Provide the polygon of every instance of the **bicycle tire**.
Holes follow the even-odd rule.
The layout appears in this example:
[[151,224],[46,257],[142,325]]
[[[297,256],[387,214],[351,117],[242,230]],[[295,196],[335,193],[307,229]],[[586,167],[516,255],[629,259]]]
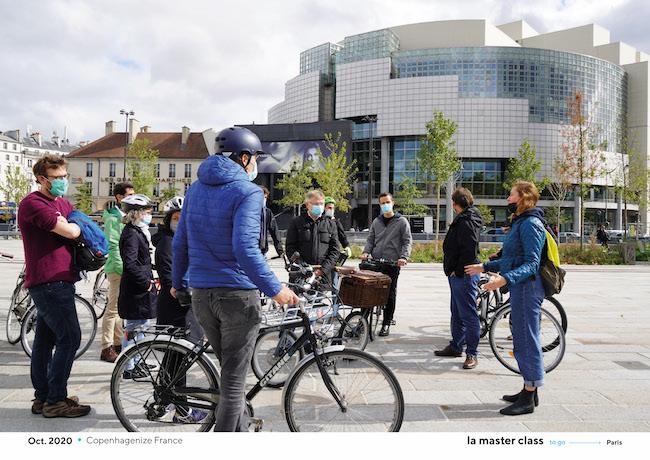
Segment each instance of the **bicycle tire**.
[[[97,321],[94,310],[89,302],[79,295],[75,294],[75,304],[78,320],[80,324],[81,334],[81,340],[80,345],[75,355],[76,360],[87,351],[92,344],[96,335],[97,327]],[[36,306],[32,304],[23,319],[21,326],[21,345],[27,356],[31,358],[32,350],[32,346],[36,328],[37,312]]]
[[[257,337],[251,360],[251,367],[257,379],[261,379],[266,373],[277,361],[291,345],[298,340],[296,334],[290,330],[282,331],[262,331]],[[285,385],[286,381],[294,367],[300,362],[304,355],[303,349],[300,349],[266,385],[273,388],[279,388]]]
[[14,345],[20,341],[21,337],[21,330],[22,320],[25,314],[28,310],[31,304],[31,298],[27,289],[23,289],[24,283],[19,282],[12,293],[9,310],[6,319],[6,336],[9,344]]
[[[555,297],[551,296],[545,298],[543,304],[542,302],[542,307],[547,309],[557,319],[559,318],[560,323],[565,334],[567,333],[568,329],[568,318],[565,310],[560,302]],[[554,307],[550,307],[548,304],[544,305],[548,301]],[[554,314],[556,308],[558,315]]]
[[107,309],[108,295],[107,276],[102,267],[98,273],[97,273],[93,287],[92,301],[92,305],[95,310],[96,316],[98,320],[101,319]]
[[[402,389],[393,372],[378,359],[366,352],[354,349],[346,349],[323,353],[306,360],[292,375],[287,383],[283,397],[284,410],[287,423],[291,431],[327,431],[312,424],[301,423],[300,405],[304,403],[306,416],[315,418],[321,416],[333,423],[335,417],[347,417],[342,424],[325,428],[332,431],[347,431],[354,428],[359,428],[363,431],[399,431],[404,417],[404,401]],[[339,391],[343,391],[343,395],[347,403],[347,412],[342,412],[325,386],[316,358],[327,364],[326,371]],[[349,423],[355,421],[353,415],[369,418],[374,414],[388,414],[389,420],[377,420],[369,426],[354,426]],[[385,379],[388,391],[377,387],[376,382],[369,389],[369,383],[359,382],[364,376],[368,377],[372,371]],[[351,383],[353,388],[367,390],[360,398],[356,399],[354,394],[349,394],[341,388],[344,381]],[[372,404],[373,398],[387,398],[388,403]],[[328,413],[327,406],[333,407]],[[300,384],[305,379],[304,387]],[[392,393],[393,401],[389,401]],[[367,410],[360,411],[365,406]],[[354,376],[353,382],[349,381]],[[334,411],[334,417],[330,417]]]
[[[158,433],[168,428],[172,431],[180,431],[179,428],[186,428],[190,431],[207,432],[214,425],[215,417],[216,401],[206,398],[196,398],[196,402],[210,406],[207,417],[199,423],[177,423],[168,411],[172,410],[163,395],[173,394],[173,390],[160,381],[165,378],[169,378],[170,374],[161,374],[161,370],[169,368],[164,362],[171,352],[179,354],[174,359],[182,359],[189,354],[195,355],[195,351],[178,342],[166,340],[151,340],[138,343],[128,348],[116,362],[111,376],[110,387],[111,402],[116,415],[122,426],[129,432],[135,432],[151,430]],[[190,367],[185,375],[185,386],[197,389],[196,395],[219,389],[219,375],[215,373],[206,356],[202,354]],[[147,376],[133,379],[124,379],[124,368],[131,359],[137,359],[138,355],[147,364],[158,365],[158,369],[147,369]],[[128,402],[127,390],[134,387],[145,401],[138,400],[132,404]],[[187,382],[188,375],[192,375],[191,384]],[[138,422],[137,416],[142,416],[142,423]],[[145,422],[151,423],[151,427],[145,426]],[[152,351],[159,354],[152,356]]]
[[[515,356],[510,321],[508,317],[511,311],[511,305],[505,305],[495,315],[490,325],[489,340],[491,349],[494,355],[501,364],[512,372],[520,374]],[[560,323],[548,310],[540,308],[540,332],[544,369],[547,374],[555,369],[563,359],[566,348],[566,339]],[[552,347],[548,347],[549,342],[557,342]]]
[[[358,349],[364,351],[368,344],[370,339],[370,334],[368,321],[362,313],[357,311],[358,312],[353,312],[346,316],[339,329],[333,344],[337,344],[344,345],[348,348]],[[354,321],[358,321],[355,325]],[[348,336],[347,338],[343,336]]]

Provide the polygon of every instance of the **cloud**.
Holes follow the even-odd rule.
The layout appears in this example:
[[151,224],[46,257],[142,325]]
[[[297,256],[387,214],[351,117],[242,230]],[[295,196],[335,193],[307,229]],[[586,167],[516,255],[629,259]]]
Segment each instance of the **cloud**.
[[533,2],[456,0],[369,0],[353,2],[341,0],[223,1],[195,0],[185,2],[144,0],[136,2],[121,0],[111,2],[70,0],[42,1],[28,0],[19,2],[5,2],[0,40],[3,44],[3,57],[0,61],[1,130],[24,128],[29,124],[46,135],[67,125],[70,138],[74,141],[95,139],[103,134],[104,121],[115,119],[121,127],[120,108],[133,109],[141,123],[151,125],[155,131],[177,131],[185,124],[196,130],[219,128],[236,123],[265,123],[268,109],[283,99],[285,82],[299,73],[299,52],[327,41],[336,42],[349,35],[407,23],[449,19],[485,18],[496,24],[524,18],[541,33],[596,22],[611,29],[613,40],[621,40],[650,52],[650,40],[644,32],[650,11],[650,6],[639,0],[552,0]]

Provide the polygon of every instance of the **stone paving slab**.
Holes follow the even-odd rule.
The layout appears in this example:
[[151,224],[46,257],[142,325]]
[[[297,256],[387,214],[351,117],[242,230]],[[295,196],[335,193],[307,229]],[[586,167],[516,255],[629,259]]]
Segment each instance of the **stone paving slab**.
[[[650,311],[647,307],[650,296],[650,265],[618,267],[586,267],[568,266],[567,284],[559,299],[567,311],[569,322],[567,353],[560,366],[546,376],[546,385],[540,389],[540,405],[534,414],[518,417],[503,417],[497,411],[506,404],[499,398],[504,394],[518,391],[522,384],[521,377],[508,371],[493,357],[486,339],[481,340],[478,368],[468,371],[461,368],[463,359],[446,359],[433,356],[433,351],[445,346],[449,340],[449,298],[448,285],[440,264],[411,264],[403,270],[398,289],[397,326],[392,327],[390,337],[370,343],[367,350],[379,357],[394,371],[404,391],[406,410],[403,431],[650,431]],[[93,406],[91,416],[73,420],[48,420],[29,412],[33,392],[29,377],[29,362],[19,345],[13,346],[4,341],[5,306],[0,308],[0,431],[121,431],[110,401],[109,384],[112,365],[99,361],[99,341],[74,364],[69,390]],[[264,389],[254,401],[256,414],[265,419],[265,431],[287,431],[281,405],[282,390]],[[18,260],[14,263],[0,263],[0,306],[7,305],[22,263]],[[0,251],[22,254],[21,242],[0,240]],[[77,284],[78,293],[89,297],[93,279]],[[273,262],[274,269],[283,280],[287,278],[280,265]],[[616,304],[611,304],[615,292]]]

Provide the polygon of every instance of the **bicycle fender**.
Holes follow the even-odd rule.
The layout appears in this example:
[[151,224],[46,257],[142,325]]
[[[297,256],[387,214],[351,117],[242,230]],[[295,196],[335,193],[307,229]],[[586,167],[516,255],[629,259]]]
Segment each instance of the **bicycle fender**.
[[[304,357],[295,367],[284,382],[288,383],[294,375],[302,366],[306,362],[314,356],[314,353],[310,353]],[[346,347],[343,345],[331,345],[322,349],[322,350],[319,354],[327,353],[332,352],[339,351],[343,351]],[[284,400],[287,386],[286,383],[283,388],[282,400]]]

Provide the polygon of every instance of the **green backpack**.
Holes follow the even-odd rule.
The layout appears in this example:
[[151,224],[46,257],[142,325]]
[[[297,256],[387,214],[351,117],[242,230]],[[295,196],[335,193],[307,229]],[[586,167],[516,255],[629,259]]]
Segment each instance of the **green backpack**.
[[545,296],[549,297],[560,293],[564,284],[566,271],[560,267],[560,262],[559,251],[557,243],[555,239],[549,230],[545,228],[546,240],[542,253],[540,265],[540,272],[545,292]]

